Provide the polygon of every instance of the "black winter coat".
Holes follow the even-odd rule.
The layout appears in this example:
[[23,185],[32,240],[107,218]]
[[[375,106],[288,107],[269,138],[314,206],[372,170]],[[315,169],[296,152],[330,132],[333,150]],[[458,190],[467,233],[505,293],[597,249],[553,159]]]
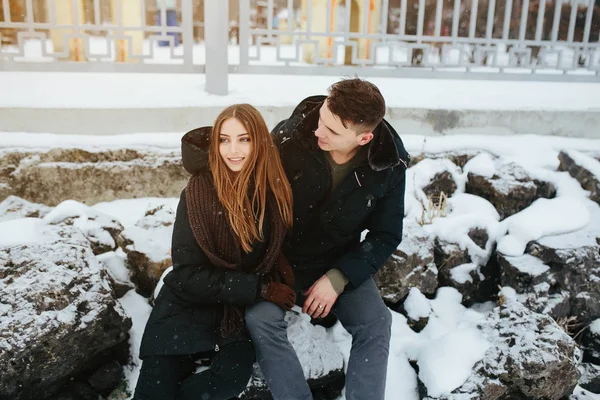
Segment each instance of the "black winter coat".
[[[259,279],[257,274],[213,266],[197,243],[189,223],[185,192],[181,196],[177,211],[172,240],[172,249],[173,269],[164,279],[164,283],[145,328],[140,350],[140,358],[152,355],[187,355],[212,350],[223,341],[218,332],[223,315],[223,305],[227,303],[242,306],[253,305],[256,301]],[[256,242],[251,253],[243,255],[241,268],[245,271],[251,270],[263,257],[269,244],[265,242]],[[269,224],[266,220],[263,228],[265,237],[269,237]],[[250,340],[243,334],[241,337],[227,338],[228,342],[234,340]]]
[[[282,121],[275,127],[272,133],[279,148],[284,168],[292,187],[294,204],[294,224],[284,244],[284,253],[293,267],[297,282],[308,285],[331,268],[338,268],[348,277],[351,287],[358,287],[361,283],[374,274],[398,246],[402,238],[404,210],[405,174],[409,161],[409,156],[396,132],[384,119],[374,130],[374,138],[368,145],[368,157],[365,163],[356,167],[335,189],[330,196],[331,177],[323,151],[318,148],[314,132],[318,127],[319,110],[326,96],[311,96],[298,105],[289,119]],[[361,243],[360,237],[363,230],[370,231]]]

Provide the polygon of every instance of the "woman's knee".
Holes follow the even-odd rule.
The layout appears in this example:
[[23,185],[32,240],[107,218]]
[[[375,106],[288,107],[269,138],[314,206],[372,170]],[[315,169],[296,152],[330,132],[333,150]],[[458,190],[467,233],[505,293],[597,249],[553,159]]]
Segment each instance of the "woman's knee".
[[285,330],[287,327],[285,321],[285,311],[273,303],[265,301],[261,301],[252,306],[247,308],[245,314],[245,321],[250,333],[266,330],[272,332],[274,329],[281,328]]
[[254,348],[250,342],[236,342],[223,347],[224,353],[213,362],[212,371],[215,381],[222,382],[229,392],[232,398],[239,395],[246,387],[252,375],[255,358]]

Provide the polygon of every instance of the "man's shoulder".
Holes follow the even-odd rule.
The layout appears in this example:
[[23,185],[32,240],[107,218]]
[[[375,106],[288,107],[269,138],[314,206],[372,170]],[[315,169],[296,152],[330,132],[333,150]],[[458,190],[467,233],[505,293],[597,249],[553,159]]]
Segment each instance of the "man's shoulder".
[[315,96],[310,96],[301,101],[294,109],[290,117],[281,121],[275,126],[271,132],[275,144],[279,147],[291,139],[294,132],[298,126],[304,119],[308,113],[321,104],[327,97],[323,95],[313,95]]

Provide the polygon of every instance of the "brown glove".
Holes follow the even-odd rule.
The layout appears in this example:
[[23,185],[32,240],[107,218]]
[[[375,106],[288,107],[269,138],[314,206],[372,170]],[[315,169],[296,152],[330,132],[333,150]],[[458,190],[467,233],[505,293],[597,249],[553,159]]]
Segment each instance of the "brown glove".
[[295,303],[296,297],[295,291],[286,285],[281,283],[275,282],[270,282],[268,283],[263,283],[261,286],[260,296],[264,299],[277,305],[283,309],[288,311],[291,310]]

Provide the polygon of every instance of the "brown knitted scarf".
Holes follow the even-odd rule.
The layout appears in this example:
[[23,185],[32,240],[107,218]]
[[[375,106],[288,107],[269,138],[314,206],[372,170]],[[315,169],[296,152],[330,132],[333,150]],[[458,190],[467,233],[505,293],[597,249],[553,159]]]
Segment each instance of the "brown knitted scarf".
[[[198,174],[191,177],[186,188],[186,197],[189,222],[196,240],[200,247],[214,266],[237,270],[241,270],[242,252],[238,239],[231,228],[226,212],[219,200],[211,178],[205,174]],[[261,262],[251,271],[261,275],[276,276],[277,262],[281,252],[281,248],[285,234],[285,228],[277,208],[275,199],[269,194],[267,203],[270,219],[271,233],[265,255]],[[226,304],[224,308],[224,316],[221,322],[220,330],[223,337],[228,337],[241,332],[244,327],[244,308]]]

